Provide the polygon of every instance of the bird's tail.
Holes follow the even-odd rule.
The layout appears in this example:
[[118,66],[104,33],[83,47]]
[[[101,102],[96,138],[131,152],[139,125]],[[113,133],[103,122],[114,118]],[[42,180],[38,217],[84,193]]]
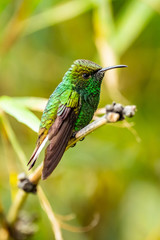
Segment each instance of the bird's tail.
[[27,166],[30,165],[29,168],[29,170],[33,167],[40,153],[44,147],[46,143],[48,140],[48,134],[41,144],[37,143],[37,145],[27,165]]

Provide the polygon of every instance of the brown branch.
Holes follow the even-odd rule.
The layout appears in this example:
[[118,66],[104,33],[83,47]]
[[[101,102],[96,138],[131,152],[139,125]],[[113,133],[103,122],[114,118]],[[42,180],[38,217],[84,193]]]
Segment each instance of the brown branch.
[[[112,105],[107,105],[106,108],[106,114],[94,121],[82,129],[78,132],[77,133],[75,137],[70,140],[66,149],[67,150],[79,141],[98,128],[108,123],[114,123],[120,120],[123,120],[126,116],[129,117],[133,117],[135,113],[136,109],[136,106],[132,105],[133,106],[126,106],[124,107],[120,104],[113,103]],[[43,166],[43,163],[41,163],[35,170],[34,172],[30,174],[28,178],[31,183],[37,185],[40,179],[41,179],[41,175]],[[101,108],[101,113],[105,110],[104,109],[102,110]]]
[[[120,104],[113,103],[112,105],[107,105],[106,110],[106,114],[94,121],[78,132],[74,138],[70,140],[66,149],[67,150],[76,143],[83,138],[98,128],[108,123],[114,123],[124,119],[126,116],[130,117],[134,116],[136,110],[136,106],[128,106],[124,107]],[[50,205],[41,188],[39,186],[38,191],[38,195],[40,199],[40,201],[43,205],[43,207],[47,214],[50,210],[51,211],[50,216],[48,216],[52,224],[53,229],[55,233],[56,240],[58,240],[62,239],[61,233],[60,230],[60,226],[50,206]],[[20,189],[18,192],[14,202],[13,203],[10,209],[7,220],[12,225],[16,221],[19,211],[23,205],[25,201],[28,194]],[[42,162],[35,170],[34,172],[30,174],[28,178],[27,178],[29,183],[34,185],[38,185],[40,178],[41,180],[41,175],[43,166]]]

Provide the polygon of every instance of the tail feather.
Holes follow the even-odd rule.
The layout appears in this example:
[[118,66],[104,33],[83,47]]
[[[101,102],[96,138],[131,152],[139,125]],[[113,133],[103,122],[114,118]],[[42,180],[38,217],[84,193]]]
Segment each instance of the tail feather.
[[33,164],[31,163],[35,160],[35,156],[38,150],[39,146],[36,146],[36,147],[31,157],[30,158],[29,163],[28,161],[27,166],[31,164]]
[[44,147],[46,143],[48,140],[48,134],[41,144],[37,144],[37,145],[27,165],[27,166],[30,165],[29,170],[33,167],[40,153]]
[[[28,169],[29,170],[34,166],[37,159],[38,158],[33,158],[31,161],[30,165]],[[27,163],[27,165],[28,165],[28,164]]]
[[65,106],[64,110],[61,114],[61,115],[57,117],[55,121],[50,128],[48,134],[49,142],[50,142],[47,148],[46,149],[44,163],[42,173],[42,178],[43,180],[47,178],[53,171],[56,167],[61,159],[64,153],[66,147],[71,136],[73,127],[76,120],[76,116],[73,108],[70,108]]

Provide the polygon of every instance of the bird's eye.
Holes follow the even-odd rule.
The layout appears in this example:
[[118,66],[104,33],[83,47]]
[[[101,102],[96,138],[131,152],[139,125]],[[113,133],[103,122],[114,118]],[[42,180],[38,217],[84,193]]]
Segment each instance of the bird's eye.
[[83,76],[82,77],[85,79],[91,78],[89,77],[92,75],[85,73],[81,75]]

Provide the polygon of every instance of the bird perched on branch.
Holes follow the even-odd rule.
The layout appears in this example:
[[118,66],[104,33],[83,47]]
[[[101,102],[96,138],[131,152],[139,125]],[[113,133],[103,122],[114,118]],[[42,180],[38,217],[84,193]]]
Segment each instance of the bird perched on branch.
[[42,173],[42,179],[46,179],[50,175],[57,165],[61,159],[70,138],[75,135],[77,131],[88,125],[92,118],[98,106],[99,101],[100,97],[100,91],[102,80],[106,71],[111,69],[118,68],[122,68],[127,66],[125,65],[118,65],[110,67],[103,68],[95,63],[88,60],[79,59],[74,62],[69,69],[65,74],[61,83],[57,87],[50,97],[47,104],[42,116],[39,130],[37,144],[35,149],[27,165],[31,164],[29,170],[33,167],[40,153],[48,140],[50,144],[46,147],[45,156]]

